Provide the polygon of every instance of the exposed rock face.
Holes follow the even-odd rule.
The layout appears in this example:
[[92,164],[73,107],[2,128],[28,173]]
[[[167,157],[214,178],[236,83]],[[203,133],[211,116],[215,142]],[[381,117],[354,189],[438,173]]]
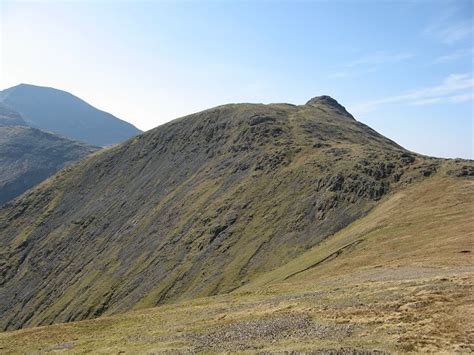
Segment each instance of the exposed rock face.
[[231,291],[261,273],[279,266],[365,214],[386,194],[402,185],[426,178],[425,170],[436,171],[441,161],[414,155],[355,120],[334,100],[322,96],[300,106],[282,104],[268,105],[241,104],[221,106],[173,121],[114,147],[101,151],[61,172],[0,210],[0,326],[6,330],[25,326],[77,320],[125,311],[134,307],[145,307],[176,300]]

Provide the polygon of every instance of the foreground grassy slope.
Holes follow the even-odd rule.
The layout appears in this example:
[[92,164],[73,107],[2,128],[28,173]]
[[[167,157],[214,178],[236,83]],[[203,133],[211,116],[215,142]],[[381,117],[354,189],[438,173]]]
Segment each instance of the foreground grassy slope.
[[63,171],[0,210],[0,328],[9,329],[86,319],[193,298],[229,292],[286,263],[367,213],[387,194],[434,175],[444,161],[411,153],[357,121],[336,101],[327,97],[318,97],[301,106],[285,104],[234,104],[221,106],[173,121],[119,145],[99,152]]
[[397,352],[416,351],[474,351],[472,302],[474,274],[472,260],[474,181],[471,177],[455,176],[464,174],[454,162],[445,162],[435,176],[386,197],[370,213],[285,265],[228,294],[208,297],[99,319],[0,333],[0,348],[3,353],[53,351],[109,353],[113,352],[146,353],[157,351],[301,351],[341,349]]

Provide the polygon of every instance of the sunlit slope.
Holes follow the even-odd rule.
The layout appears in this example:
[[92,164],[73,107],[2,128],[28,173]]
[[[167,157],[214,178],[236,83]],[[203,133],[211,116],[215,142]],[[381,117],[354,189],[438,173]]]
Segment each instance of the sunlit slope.
[[473,263],[474,217],[474,180],[470,178],[455,178],[445,175],[452,167],[453,163],[446,163],[437,176],[398,192],[379,205],[367,216],[357,221],[333,236],[320,243],[314,248],[281,267],[262,276],[242,289],[257,288],[267,284],[287,280],[294,282],[301,280],[305,282],[312,278],[320,279],[367,269],[394,267],[434,267],[467,266]]
[[388,196],[367,215],[282,267],[229,294],[198,299],[94,320],[0,333],[0,346],[5,353],[62,350],[72,353],[85,351],[102,352],[148,353],[155,351],[331,351],[338,350],[345,354],[363,350],[396,352],[419,351],[474,351],[472,337],[473,268],[472,257],[474,182],[472,178],[453,175],[463,175],[463,171],[450,162],[443,165],[435,176]]

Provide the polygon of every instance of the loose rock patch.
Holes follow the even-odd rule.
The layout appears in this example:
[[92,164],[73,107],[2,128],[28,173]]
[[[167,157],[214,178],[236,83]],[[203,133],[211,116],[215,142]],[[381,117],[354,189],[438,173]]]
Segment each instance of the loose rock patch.
[[206,333],[194,333],[186,335],[187,340],[191,342],[192,346],[195,351],[211,350],[218,351],[230,351],[257,350],[263,346],[262,344],[290,338],[322,338],[345,337],[352,335],[354,326],[350,324],[338,325],[328,325],[315,323],[308,316],[300,314],[287,314],[289,315],[267,317],[259,319],[240,322],[227,325],[216,329]]

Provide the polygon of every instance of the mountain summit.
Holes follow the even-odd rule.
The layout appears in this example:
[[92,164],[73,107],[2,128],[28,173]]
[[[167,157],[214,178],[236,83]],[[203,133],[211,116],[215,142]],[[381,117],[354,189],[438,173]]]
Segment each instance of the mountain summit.
[[323,96],[317,96],[309,100],[306,104],[306,105],[314,107],[323,110],[327,108],[334,110],[338,114],[349,117],[350,118],[355,120],[353,116],[347,111],[345,107],[341,105],[338,101],[331,97],[326,95],[321,95]]
[[0,101],[20,114],[29,126],[59,134],[66,137],[88,143],[97,146],[104,146],[119,143],[141,132],[134,126],[106,112],[97,109],[70,93],[52,88],[23,84],[0,91]]

